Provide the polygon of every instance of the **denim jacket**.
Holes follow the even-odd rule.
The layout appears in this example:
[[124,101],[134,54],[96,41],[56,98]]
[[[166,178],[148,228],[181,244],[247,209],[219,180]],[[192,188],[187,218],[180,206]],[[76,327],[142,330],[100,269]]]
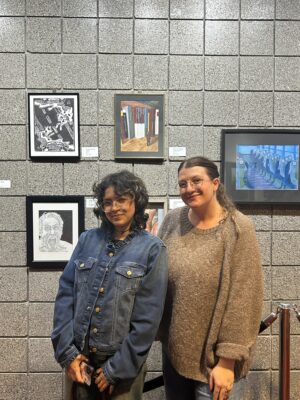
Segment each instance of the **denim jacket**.
[[[155,337],[162,315],[167,285],[167,271],[166,248],[161,240],[145,231],[135,232],[129,242],[114,254],[108,248],[108,233],[100,228],[88,230],[81,235],[77,245],[60,279],[58,293],[56,298],[54,316],[54,327],[51,338],[55,352],[55,357],[62,367],[67,366],[76,356],[82,352],[89,329],[96,302],[101,305],[101,311],[98,316],[100,329],[96,336],[97,350],[104,354],[112,355],[105,364],[103,368],[107,380],[113,385],[119,380],[135,378],[146,359],[148,352]],[[97,301],[100,289],[101,299]]]

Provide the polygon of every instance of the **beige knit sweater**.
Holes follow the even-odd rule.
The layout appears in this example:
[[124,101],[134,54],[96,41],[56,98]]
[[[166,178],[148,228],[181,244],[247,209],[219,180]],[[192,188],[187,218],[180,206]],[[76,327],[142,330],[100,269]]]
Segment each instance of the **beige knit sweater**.
[[251,357],[258,332],[262,309],[263,289],[262,273],[258,243],[253,225],[249,218],[237,210],[221,224],[216,227],[204,230],[195,228],[188,219],[188,206],[170,211],[161,226],[159,235],[167,246],[169,258],[169,282],[165,310],[160,329],[159,336],[174,368],[184,377],[207,382],[210,370],[218,363],[219,356],[236,360],[235,373],[237,379],[245,375],[249,370]]

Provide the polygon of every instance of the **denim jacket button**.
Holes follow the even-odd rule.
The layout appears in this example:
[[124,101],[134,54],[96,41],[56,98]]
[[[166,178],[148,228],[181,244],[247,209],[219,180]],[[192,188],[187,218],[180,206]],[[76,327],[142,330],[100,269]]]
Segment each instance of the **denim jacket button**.
[[96,313],[99,313],[100,311],[100,307],[96,307],[95,310]]
[[82,263],[78,266],[81,268],[83,268],[85,265],[86,264]]
[[115,254],[112,252],[110,252],[108,253],[109,257],[111,257]]
[[93,333],[97,333],[98,332],[97,328],[93,328]]
[[95,353],[96,351],[97,353],[97,348],[95,347],[94,347],[90,350]]
[[132,273],[129,269],[129,271],[127,271],[127,275],[130,276],[132,275]]
[[99,293],[104,293],[104,288],[102,287],[100,288],[99,289]]

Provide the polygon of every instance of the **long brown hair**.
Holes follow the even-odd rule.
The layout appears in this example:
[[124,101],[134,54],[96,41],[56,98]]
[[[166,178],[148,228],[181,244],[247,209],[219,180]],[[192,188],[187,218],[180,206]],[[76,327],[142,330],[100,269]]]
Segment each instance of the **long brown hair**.
[[[180,170],[184,168],[201,167],[205,168],[206,171],[211,180],[215,179],[220,177],[217,165],[209,159],[201,156],[197,156],[188,159],[181,162],[178,169],[178,175]],[[223,184],[220,182],[216,195],[218,201],[220,205],[230,213],[232,213],[236,209],[235,205],[226,192]]]

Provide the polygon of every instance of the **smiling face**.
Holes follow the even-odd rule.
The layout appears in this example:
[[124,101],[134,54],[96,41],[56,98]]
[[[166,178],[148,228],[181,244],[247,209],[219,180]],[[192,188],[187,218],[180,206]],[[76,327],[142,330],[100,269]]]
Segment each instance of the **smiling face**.
[[102,204],[102,208],[105,213],[106,217],[110,223],[114,226],[115,230],[120,231],[124,231],[128,230],[131,226],[135,213],[135,204],[134,200],[131,196],[126,194],[119,196],[116,194],[114,188],[110,185],[105,191]]
[[178,177],[178,181],[180,193],[181,197],[185,204],[189,206],[191,209],[195,209],[209,206],[212,202],[216,201],[216,193],[220,182],[219,178],[211,179],[207,172],[206,168],[197,166],[189,168],[182,168],[179,173]]

